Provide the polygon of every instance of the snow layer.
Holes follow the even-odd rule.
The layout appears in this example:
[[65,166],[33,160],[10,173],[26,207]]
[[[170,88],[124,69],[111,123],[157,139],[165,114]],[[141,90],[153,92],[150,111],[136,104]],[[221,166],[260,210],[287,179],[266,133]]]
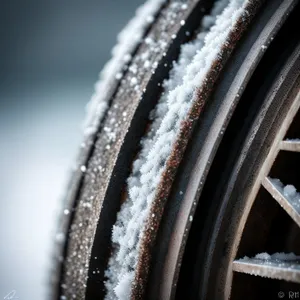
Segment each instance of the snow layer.
[[193,102],[194,92],[203,84],[213,62],[221,53],[221,48],[226,42],[229,34],[232,30],[238,18],[242,16],[247,0],[218,0],[210,14],[203,19],[200,32],[195,40],[182,46],[178,62],[174,64],[169,77],[163,84],[164,91],[155,109],[150,116],[153,121],[149,131],[141,142],[141,150],[133,165],[133,169],[127,183],[129,195],[122,206],[113,229],[112,238],[114,249],[105,274],[107,278],[105,285],[107,290],[106,300],[124,300],[129,299],[138,259],[139,243],[143,234],[146,219],[153,200],[163,171],[179,131],[181,123],[185,118]]
[[257,276],[280,279],[295,281],[299,281],[299,275],[300,267],[299,263],[300,259],[300,256],[297,256],[293,253],[275,253],[271,255],[267,253],[260,253],[253,258],[245,257],[236,261],[237,265],[233,268],[237,271]]
[[284,185],[279,179],[269,178],[269,179],[274,186],[278,189],[280,193],[284,195],[284,196],[297,212],[300,213],[300,194],[293,185]]
[[[300,260],[300,256],[296,256],[295,254],[291,252],[292,253],[286,253],[280,252],[282,253],[275,253],[271,255],[267,253],[260,253],[255,256],[255,259],[268,260],[289,261],[290,260]],[[247,257],[243,258],[246,259],[247,259]]]
[[95,85],[95,91],[90,101],[87,106],[87,111],[86,118],[84,122],[84,134],[87,136],[94,134],[97,130],[98,126],[102,119],[105,112],[108,107],[110,89],[114,82],[121,79],[124,71],[127,69],[127,65],[131,58],[131,54],[141,41],[145,32],[154,19],[154,17],[166,0],[150,0],[136,10],[136,15],[119,34],[117,39],[118,41],[117,45],[113,48],[111,60],[107,62],[100,74],[99,80]]

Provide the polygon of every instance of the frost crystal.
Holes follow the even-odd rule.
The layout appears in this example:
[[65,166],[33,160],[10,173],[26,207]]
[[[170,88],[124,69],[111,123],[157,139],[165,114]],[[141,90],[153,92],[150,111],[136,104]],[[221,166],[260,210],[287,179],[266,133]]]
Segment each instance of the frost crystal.
[[285,185],[278,179],[269,178],[269,179],[271,182],[287,200],[298,213],[300,213],[300,194],[293,185]]
[[255,257],[255,258],[260,259],[267,260],[271,259],[271,256],[267,253],[259,253],[261,254],[257,254]]
[[[291,252],[291,253],[278,252],[273,254],[269,254],[265,252],[264,253],[260,253],[255,256],[254,258],[250,258],[246,256],[243,258],[238,260],[238,261],[243,262],[249,262],[253,261],[253,259],[265,261],[268,265],[269,262],[276,262],[295,261],[300,260],[300,256],[298,256]],[[262,265],[265,262],[261,262]]]
[[64,209],[64,214],[67,215],[71,212],[67,209]]
[[300,256],[297,256],[293,253],[275,253],[271,255],[267,253],[260,253],[253,258],[245,257],[241,259],[235,261],[237,265],[244,266],[242,269],[238,267],[237,271],[257,276],[272,278],[283,279],[282,277],[284,273],[292,273],[291,277],[292,276],[296,278],[299,271],[300,270],[299,265]]

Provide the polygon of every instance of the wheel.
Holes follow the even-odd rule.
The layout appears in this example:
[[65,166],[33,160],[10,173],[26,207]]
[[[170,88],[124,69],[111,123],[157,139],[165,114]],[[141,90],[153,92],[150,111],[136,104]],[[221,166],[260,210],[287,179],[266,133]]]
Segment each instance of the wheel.
[[300,84],[300,51],[298,27],[299,3],[293,0],[275,0],[271,1],[249,0],[190,1],[184,2],[153,0],[143,6],[120,37],[120,43],[114,52],[115,57],[104,71],[104,78],[98,84],[90,106],[84,140],[79,157],[78,166],[73,175],[68,191],[57,238],[56,250],[57,262],[54,274],[54,298],[71,299],[264,299],[266,294],[275,299],[299,291],[300,275],[300,201],[298,168],[300,164]]

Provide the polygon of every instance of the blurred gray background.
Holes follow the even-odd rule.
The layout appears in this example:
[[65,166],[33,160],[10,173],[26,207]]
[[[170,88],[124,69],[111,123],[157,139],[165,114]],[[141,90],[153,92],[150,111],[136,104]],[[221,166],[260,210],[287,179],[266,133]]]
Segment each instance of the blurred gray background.
[[15,290],[19,299],[41,300],[47,298],[48,280],[48,273],[51,267],[51,246],[62,195],[81,140],[81,125],[84,115],[84,108],[93,91],[93,85],[103,64],[110,58],[110,51],[116,40],[116,35],[133,15],[136,8],[144,0],[62,0],[0,0],[0,7],[0,192],[0,230],[1,234],[0,267],[0,299],[4,298],[10,291]]

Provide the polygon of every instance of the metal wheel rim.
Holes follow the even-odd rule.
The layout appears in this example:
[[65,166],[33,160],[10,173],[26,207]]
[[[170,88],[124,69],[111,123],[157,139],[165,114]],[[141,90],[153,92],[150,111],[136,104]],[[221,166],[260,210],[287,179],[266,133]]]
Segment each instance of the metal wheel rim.
[[[295,3],[292,1],[285,1],[276,11],[269,23],[261,33],[259,38],[250,50],[247,58],[237,74],[233,83],[225,99],[224,105],[220,108],[220,112],[207,138],[207,142],[203,142],[204,146],[199,155],[199,159],[195,164],[195,168],[191,177],[189,185],[185,193],[172,234],[170,244],[164,265],[163,276],[164,280],[161,284],[160,289],[160,299],[174,299],[176,292],[178,276],[180,271],[181,263],[184,252],[185,244],[188,234],[193,214],[199,197],[212,161],[216,152],[224,131],[239,99],[236,95],[241,95],[248,81],[251,77],[263,54],[260,50],[260,45],[268,45],[284,22],[286,17],[292,9]],[[204,161],[208,163],[203,164]]]

